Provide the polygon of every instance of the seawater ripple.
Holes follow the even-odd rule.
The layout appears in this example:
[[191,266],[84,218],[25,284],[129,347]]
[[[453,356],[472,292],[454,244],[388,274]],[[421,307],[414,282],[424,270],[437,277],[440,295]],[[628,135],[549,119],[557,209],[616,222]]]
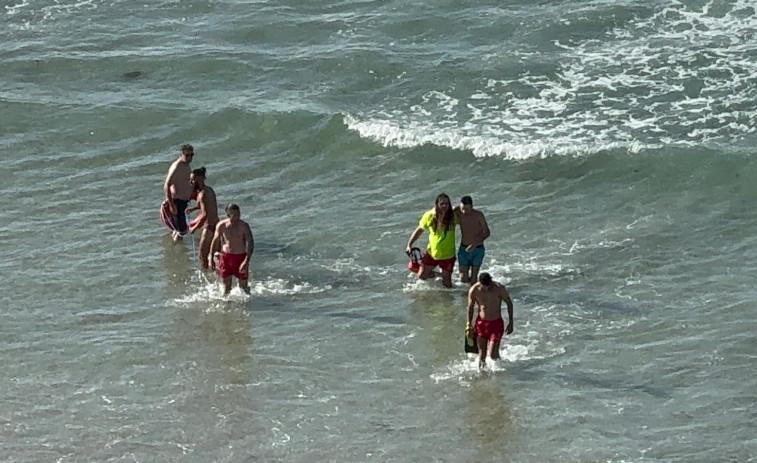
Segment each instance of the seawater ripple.
[[[717,148],[722,145],[746,148],[754,141],[756,129],[751,121],[757,102],[757,14],[747,1],[738,1],[727,6],[714,1],[698,8],[677,1],[647,17],[639,17],[596,38],[576,40],[556,38],[554,43],[561,53],[560,64],[554,75],[533,73],[527,68],[515,79],[499,79],[495,68],[483,72],[490,75],[468,89],[429,89],[413,102],[347,115],[345,123],[361,136],[387,146],[409,148],[430,144],[458,150],[469,150],[478,157],[495,156],[516,159],[561,155],[588,154],[618,149],[636,153],[644,149],[703,146]],[[532,52],[522,52],[520,60],[527,60]]]

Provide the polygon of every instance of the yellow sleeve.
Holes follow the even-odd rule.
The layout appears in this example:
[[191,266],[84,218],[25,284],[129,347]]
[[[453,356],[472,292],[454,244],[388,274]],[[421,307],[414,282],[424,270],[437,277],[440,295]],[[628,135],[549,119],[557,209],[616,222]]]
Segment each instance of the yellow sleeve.
[[430,230],[433,223],[434,214],[434,210],[429,210],[422,215],[419,222],[419,227],[423,228],[425,230]]

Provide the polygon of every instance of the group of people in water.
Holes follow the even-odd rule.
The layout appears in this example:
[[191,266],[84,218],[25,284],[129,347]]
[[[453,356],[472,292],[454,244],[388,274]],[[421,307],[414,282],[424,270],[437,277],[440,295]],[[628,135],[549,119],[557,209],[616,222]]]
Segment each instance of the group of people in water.
[[[206,184],[206,167],[191,170],[191,163],[194,158],[194,148],[188,144],[183,144],[177,159],[169,167],[164,184],[165,198],[162,209],[167,211],[168,219],[174,241],[180,241],[188,232],[191,236],[196,230],[202,230],[197,257],[202,268],[216,271],[223,281],[225,295],[230,293],[232,286],[232,277],[237,277],[239,288],[249,295],[249,266],[254,248],[254,238],[249,224],[241,219],[241,210],[237,204],[232,203],[225,207],[226,219],[219,219],[217,198],[214,189]],[[200,212],[194,220],[188,221],[187,214],[196,211]],[[196,206],[188,208],[189,203],[193,198],[196,202]]]
[[[502,336],[513,332],[513,303],[504,285],[494,281],[489,273],[479,273],[485,254],[484,242],[490,235],[488,224],[483,213],[473,207],[473,202],[471,196],[463,196],[459,205],[453,207],[449,196],[443,193],[436,197],[434,208],[423,213],[417,226],[410,235],[405,251],[407,255],[412,257],[418,250],[412,246],[425,231],[429,234],[426,251],[414,259],[416,265],[409,265],[410,269],[421,281],[437,277],[436,266],[440,269],[442,282],[445,287],[452,287],[452,275],[456,259],[458,261],[460,280],[464,283],[469,283],[465,335],[467,339],[475,340],[478,350],[480,368],[485,367],[487,357],[496,360],[500,358],[499,349]],[[502,301],[507,305],[508,321],[506,327],[502,318]],[[461,241],[456,253],[456,226],[460,227]],[[475,306],[478,306],[478,315],[474,323],[473,318]]]
[[[411,234],[405,250],[408,255],[419,254],[412,270],[421,281],[438,277],[435,267],[439,267],[442,282],[445,287],[452,287],[452,274],[457,260],[461,282],[469,283],[465,336],[477,344],[480,368],[485,367],[487,357],[495,360],[500,358],[499,349],[502,336],[513,332],[513,304],[505,286],[495,281],[488,272],[479,273],[485,254],[484,242],[491,234],[484,214],[473,207],[471,196],[462,197],[459,205],[453,207],[449,196],[443,193],[436,197],[434,208],[423,213],[418,224]],[[166,215],[166,223],[172,230],[172,238],[177,241],[201,229],[197,258],[202,268],[216,271],[223,281],[225,296],[231,291],[233,277],[237,278],[240,289],[249,294],[249,267],[254,248],[254,238],[249,224],[242,220],[239,206],[232,203],[225,207],[226,219],[219,219],[216,193],[206,182],[206,168],[202,167],[192,170],[191,163],[195,157],[192,145],[183,144],[177,159],[169,167],[164,184],[165,199],[162,208]],[[425,231],[429,234],[425,252],[421,253],[413,245]],[[456,252],[455,230],[458,225],[461,232],[461,242]],[[507,305],[508,319],[507,326],[502,318],[502,301]],[[193,220],[189,221],[186,214],[200,211]],[[473,317],[476,305],[479,309],[475,323]],[[197,206],[188,207],[189,202],[194,199]]]

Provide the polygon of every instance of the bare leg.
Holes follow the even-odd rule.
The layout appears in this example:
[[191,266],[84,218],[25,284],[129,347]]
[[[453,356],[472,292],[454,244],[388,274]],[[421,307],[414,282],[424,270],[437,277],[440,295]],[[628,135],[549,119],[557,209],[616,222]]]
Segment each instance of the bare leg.
[[491,351],[489,353],[490,358],[493,360],[498,360],[501,358],[500,355],[500,347],[501,339],[499,339],[495,341],[489,346],[491,347]]
[[421,265],[420,268],[418,275],[419,279],[423,280],[432,279],[436,276],[434,271],[434,267],[426,266]]
[[248,280],[238,280],[238,282],[240,289],[249,295],[251,292],[250,288],[248,284]]
[[226,277],[228,278],[223,278],[224,290],[223,296],[227,296],[230,292],[232,287],[232,278],[230,277]]
[[459,273],[461,282],[465,283],[469,283],[476,280],[472,280],[469,276],[469,267],[464,266],[460,265],[462,266],[459,266]]
[[452,287],[451,272],[446,270],[442,269],[442,282],[445,287],[450,288]]
[[486,338],[482,337],[477,337],[477,341],[479,353],[479,369],[483,369],[486,365],[487,345],[488,343]]
[[208,231],[205,227],[202,232],[201,237],[198,248],[198,257],[200,264],[203,269],[208,269],[207,259],[209,254],[212,237]]
[[477,282],[480,267],[470,267],[470,284],[473,284]]

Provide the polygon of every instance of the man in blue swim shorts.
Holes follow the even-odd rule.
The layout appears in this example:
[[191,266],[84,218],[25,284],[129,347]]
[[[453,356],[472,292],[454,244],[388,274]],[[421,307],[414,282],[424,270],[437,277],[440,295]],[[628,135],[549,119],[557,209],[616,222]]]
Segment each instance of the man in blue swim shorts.
[[472,285],[477,281],[479,270],[482,264],[485,253],[484,240],[490,236],[490,231],[484,215],[481,211],[474,209],[471,196],[465,196],[461,199],[461,203],[456,209],[456,213],[458,217],[461,234],[461,243],[458,250],[458,260],[460,279],[461,281]]

